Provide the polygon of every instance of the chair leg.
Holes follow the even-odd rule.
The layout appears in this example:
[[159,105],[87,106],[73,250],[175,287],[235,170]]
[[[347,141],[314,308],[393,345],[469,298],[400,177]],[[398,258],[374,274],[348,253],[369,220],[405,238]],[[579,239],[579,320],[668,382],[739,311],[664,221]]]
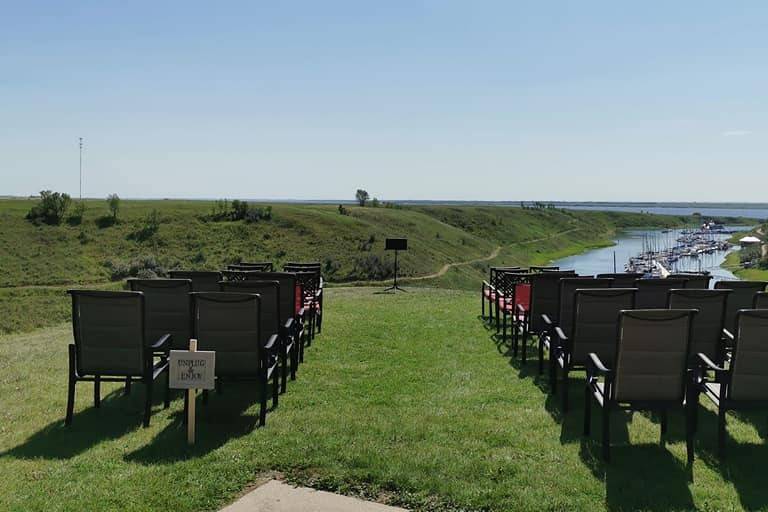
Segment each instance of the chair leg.
[[543,335],[539,335],[538,352],[538,375],[541,375],[543,372],[544,345],[544,339]]
[[567,414],[569,406],[569,373],[567,368],[563,369],[562,376],[561,406],[562,412]]
[[101,382],[100,377],[99,375],[96,375],[94,379],[94,405],[96,408],[100,408],[100,386]]
[[168,409],[170,405],[170,370],[167,370],[166,373],[165,385],[164,396],[164,409]]
[[485,318],[485,300],[484,291],[485,290],[481,289],[481,318]]
[[602,447],[603,457],[606,463],[610,461],[610,408],[606,398],[603,404],[602,411]]
[[721,404],[718,410],[718,455],[721,459],[725,457],[726,446],[726,410]]
[[589,436],[591,432],[591,402],[592,400],[590,382],[589,384],[589,377],[585,386],[584,407],[584,411],[583,436]]
[[209,394],[208,390],[203,390],[201,394],[202,394],[202,401],[203,405],[207,405],[208,404]]
[[283,345],[280,350],[280,364],[281,388],[280,392],[285,394],[287,387],[288,365],[288,354],[286,353],[286,349]]
[[557,377],[557,359],[550,346],[549,357],[549,380],[550,392],[553,394],[557,394],[558,390]]
[[260,403],[259,426],[265,426],[266,421],[267,407],[267,393],[268,381],[266,375],[266,369],[264,369],[262,373],[261,380],[260,399]]
[[130,395],[131,391],[132,377],[128,376],[126,378],[124,390],[124,394],[127,395],[125,396]]
[[272,384],[272,407],[275,408],[278,406],[279,394],[279,378],[278,380],[279,372],[279,368],[275,368],[273,371]]
[[68,426],[72,424],[75,396],[76,379],[75,354],[74,345],[69,345],[69,372],[68,387],[67,404],[65,421],[65,425]]
[[524,331],[524,334],[522,338],[522,345],[521,350],[522,358],[522,362],[524,365],[527,361],[527,353],[528,337],[528,333]]
[[143,426],[146,428],[150,426],[150,421],[152,401],[153,381],[151,374],[146,378],[146,391],[145,406]]
[[692,403],[690,397],[689,397],[687,401],[685,413],[686,413],[686,444],[687,460],[689,465],[694,462],[694,437],[695,433],[694,416],[694,412],[698,404]]
[[296,373],[298,362],[298,346],[299,340],[297,339],[294,343],[290,353],[290,357],[291,365],[290,370],[291,380],[294,381],[296,380]]
[[502,315],[502,343],[506,343],[507,333],[507,315],[505,310]]

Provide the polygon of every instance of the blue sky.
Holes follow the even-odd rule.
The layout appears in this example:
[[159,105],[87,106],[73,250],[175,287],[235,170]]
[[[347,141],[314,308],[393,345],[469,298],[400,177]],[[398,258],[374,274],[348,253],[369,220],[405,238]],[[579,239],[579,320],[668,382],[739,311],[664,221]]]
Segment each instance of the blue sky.
[[339,2],[11,2],[0,0],[0,194],[28,194],[47,188],[78,194],[78,136],[85,137],[84,195],[98,198],[114,191],[123,197],[224,197],[324,199],[351,198],[359,186],[384,199],[765,201],[768,179],[768,1],[590,2],[435,1]]

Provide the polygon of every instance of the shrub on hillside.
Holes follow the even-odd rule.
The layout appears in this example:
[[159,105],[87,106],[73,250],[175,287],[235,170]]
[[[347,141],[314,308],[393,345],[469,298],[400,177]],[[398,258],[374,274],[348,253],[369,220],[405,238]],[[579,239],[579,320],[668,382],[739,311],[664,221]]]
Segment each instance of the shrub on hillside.
[[128,261],[120,261],[108,260],[105,264],[110,273],[110,278],[115,281],[131,277],[147,278],[148,279],[166,276],[166,269],[158,263],[154,256],[144,256],[142,257],[134,258]]
[[210,215],[204,217],[204,220],[219,221],[233,221],[244,220],[247,222],[257,222],[263,220],[272,220],[272,206],[257,207],[249,205],[247,201],[234,200],[230,203],[226,198],[215,202]]
[[83,202],[78,202],[74,207],[72,212],[67,218],[67,223],[72,226],[77,226],[81,224],[83,219],[85,210],[85,206]]
[[141,242],[151,239],[158,231],[160,226],[160,218],[158,210],[153,209],[144,220],[142,227],[128,235],[128,239]]
[[49,190],[40,191],[40,201],[26,214],[26,219],[37,225],[41,223],[52,225],[59,225],[64,218],[64,216],[71,203],[71,199],[69,195],[65,193],[54,192]]
[[383,280],[392,277],[394,273],[394,266],[393,262],[385,261],[379,256],[375,254],[367,254],[369,255],[359,257],[355,259],[353,269],[349,277],[353,280]]

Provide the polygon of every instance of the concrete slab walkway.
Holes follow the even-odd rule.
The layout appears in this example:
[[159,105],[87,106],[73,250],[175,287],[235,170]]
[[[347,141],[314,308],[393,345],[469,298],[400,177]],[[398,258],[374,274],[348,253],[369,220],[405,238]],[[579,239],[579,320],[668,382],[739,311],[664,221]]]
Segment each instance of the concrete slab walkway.
[[224,508],[219,512],[407,512],[406,509],[365,501],[328,492],[301,487],[294,487],[276,480],[270,481],[247,494],[232,504]]

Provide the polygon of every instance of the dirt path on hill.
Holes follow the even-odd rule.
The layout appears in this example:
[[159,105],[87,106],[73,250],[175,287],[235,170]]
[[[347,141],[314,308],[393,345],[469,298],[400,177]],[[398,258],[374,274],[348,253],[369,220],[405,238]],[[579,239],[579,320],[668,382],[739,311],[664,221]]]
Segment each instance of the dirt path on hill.
[[[465,261],[445,264],[438,272],[431,274],[420,276],[403,278],[403,280],[412,281],[424,280],[442,277],[452,268],[475,264],[492,260],[499,256],[503,246],[498,246],[487,256],[481,258]],[[510,246],[517,245],[526,245],[540,242],[564,235],[578,230],[578,228],[571,228],[571,229],[560,232],[544,237],[510,244]]]

